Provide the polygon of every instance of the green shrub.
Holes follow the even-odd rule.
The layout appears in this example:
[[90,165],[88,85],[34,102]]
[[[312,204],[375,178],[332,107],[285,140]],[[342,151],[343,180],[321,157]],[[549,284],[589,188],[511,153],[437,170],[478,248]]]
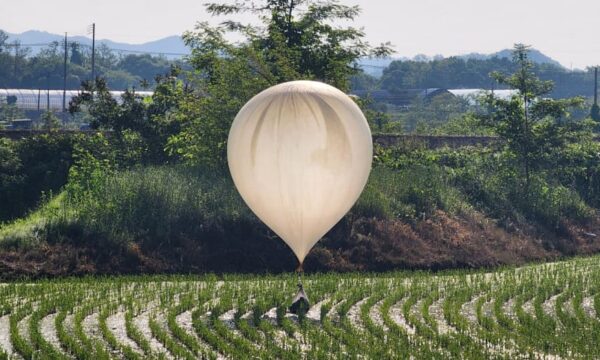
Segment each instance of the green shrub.
[[90,233],[100,234],[107,239],[119,243],[130,241],[144,241],[156,245],[173,243],[183,235],[191,235],[202,232],[202,227],[210,227],[226,220],[231,221],[243,216],[250,216],[249,212],[237,194],[231,181],[227,177],[204,173],[199,170],[187,169],[176,167],[148,167],[132,170],[103,173],[99,170],[94,171],[95,181],[85,192],[85,196],[69,196],[70,207],[76,211],[77,222]]
[[377,165],[373,170],[365,189],[353,210],[355,214],[368,217],[413,219],[433,213],[437,209],[453,212],[464,206],[461,195],[448,181],[448,177],[438,165],[411,165],[397,170]]
[[44,193],[53,192],[58,192],[67,180],[68,170],[72,163],[73,138],[65,135],[52,134],[35,136],[17,141],[12,141],[4,139],[0,142],[0,222],[15,219],[25,215],[40,203]]
[[456,168],[454,181],[472,205],[488,214],[492,218],[503,220],[510,219],[520,221],[534,221],[551,228],[557,228],[562,219],[586,220],[593,215],[593,211],[582,199],[576,191],[561,184],[556,179],[542,172],[537,172],[532,175],[528,184],[519,176],[519,172],[511,166],[512,158],[504,153],[482,153],[478,156],[473,157]]

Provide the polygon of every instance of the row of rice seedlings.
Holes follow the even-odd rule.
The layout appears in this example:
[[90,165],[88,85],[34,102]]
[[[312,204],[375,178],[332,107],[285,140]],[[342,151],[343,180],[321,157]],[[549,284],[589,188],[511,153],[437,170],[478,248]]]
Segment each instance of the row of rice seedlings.
[[[385,329],[385,320],[382,312],[386,311],[390,308],[382,303],[389,293],[390,288],[384,288],[380,285],[362,305],[360,309],[360,318],[369,336],[378,343],[375,351],[372,355],[378,358],[388,358],[393,357],[397,354],[408,354],[408,349],[403,341],[398,341],[396,334],[391,334],[390,331]],[[376,324],[371,316],[371,312],[377,304],[380,304],[379,311],[383,324]]]
[[107,323],[107,318],[117,310],[118,308],[117,304],[112,304],[108,306],[105,306],[99,314],[98,321],[99,328],[105,340],[114,352],[121,353],[125,359],[130,360],[136,360],[141,359],[140,354],[136,353],[132,348],[117,340],[113,333],[109,330]]
[[131,310],[127,310],[125,313],[125,317],[126,335],[135,342],[144,353],[145,357],[155,357],[155,355],[151,348],[149,341],[145,337],[142,333],[135,325],[133,321],[133,314]]
[[182,345],[173,339],[163,327],[159,323],[154,316],[150,318],[149,323],[150,329],[154,337],[163,344],[168,351],[175,357],[179,359],[194,359],[197,357]]
[[56,312],[54,304],[47,302],[40,305],[37,310],[32,313],[29,324],[29,335],[34,349],[39,356],[35,358],[50,359],[68,359],[68,357],[62,353],[51,344],[45,340],[41,332],[41,321],[44,317]]
[[[191,310],[195,305],[195,299],[202,299],[204,298],[195,293],[188,293],[179,297],[179,303],[167,310],[167,326],[174,338],[176,339],[189,349],[196,357],[216,359],[216,356],[214,352],[208,350],[198,342],[197,338],[179,326],[176,319],[178,315],[182,314],[183,312]],[[201,306],[203,304],[197,304]]]
[[[117,308],[124,309],[126,334],[142,349],[145,358],[155,356],[148,341],[134,325],[134,317],[156,302],[159,307],[150,319],[151,333],[175,356],[216,358],[218,354],[232,358],[350,358],[366,354],[377,357],[454,358],[537,357],[552,353],[569,358],[575,357],[594,358],[599,354],[599,321],[583,310],[583,296],[591,297],[597,315],[600,302],[598,288],[600,274],[596,258],[497,271],[491,274],[455,271],[434,275],[423,273],[364,274],[331,274],[307,276],[306,283],[315,303],[327,297],[321,308],[321,324],[307,321],[303,314],[293,318],[285,313],[294,288],[289,276],[250,277],[246,276],[225,276],[222,282],[215,277],[134,277],[69,279],[62,281],[44,281],[31,284],[10,284],[0,289],[0,303],[10,315],[11,340],[16,352],[24,357],[64,358],[70,355],[79,358],[109,358],[109,349],[118,349],[117,357],[138,358],[142,355],[131,350],[131,355],[106,327],[106,320]],[[41,319],[56,311],[56,332],[66,355],[45,341],[39,329]],[[104,341],[89,337],[81,325],[84,319],[95,311],[99,313],[99,325]],[[402,300],[402,315],[417,332],[413,336],[391,318],[390,310]],[[438,319],[429,313],[433,303],[442,305],[443,321],[453,328],[450,332],[440,332]],[[195,334],[188,333],[177,324],[177,315],[190,310]],[[461,313],[463,305],[475,298],[476,323],[472,323]],[[232,329],[225,325],[219,316],[226,312],[233,314]],[[271,308],[278,309],[274,324],[262,316]],[[378,305],[383,325],[371,319],[371,310]],[[19,325],[24,319],[28,321],[28,334],[19,333]],[[358,310],[359,328],[347,315]],[[524,311],[524,303],[533,302],[534,315]],[[64,322],[70,312],[73,325],[67,328]],[[166,314],[167,322],[163,323],[157,318]],[[552,309],[547,308],[549,299],[555,302]]]
[[29,302],[15,309],[11,314],[9,319],[10,333],[10,337],[12,345],[15,351],[24,358],[27,359],[33,358],[35,350],[34,349],[28,340],[21,336],[19,329],[18,323],[26,318],[33,310],[33,305]]

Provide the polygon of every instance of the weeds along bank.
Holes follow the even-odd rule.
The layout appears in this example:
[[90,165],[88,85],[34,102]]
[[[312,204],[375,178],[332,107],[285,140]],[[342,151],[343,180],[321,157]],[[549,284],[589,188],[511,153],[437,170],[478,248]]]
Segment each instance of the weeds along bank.
[[560,262],[487,272],[455,271],[434,273],[418,272],[315,274],[306,276],[305,282],[313,306],[307,312],[296,315],[286,312],[296,288],[294,274],[259,276],[238,275],[90,277],[2,284],[0,291],[0,357],[32,357],[96,359],[200,358],[217,359],[257,358],[262,359],[339,359],[358,358],[383,359],[590,359],[599,357],[600,274],[597,256]]
[[[380,271],[402,268],[434,268],[476,267],[518,263],[577,254],[593,253],[600,248],[600,223],[598,218],[600,169],[598,143],[580,143],[551,158],[555,163],[532,173],[527,183],[516,171],[509,154],[493,147],[467,147],[456,149],[428,149],[411,145],[399,148],[377,149],[375,165],[365,190],[355,207],[328,233],[307,258],[307,271],[352,271],[357,270]],[[0,229],[0,262],[3,276],[60,274],[166,272],[276,272],[292,270],[295,261],[290,250],[250,212],[237,193],[226,171],[179,165],[145,165],[139,161],[135,139],[106,139],[99,135],[73,145],[66,184],[49,191],[39,207],[17,220],[5,222]]]

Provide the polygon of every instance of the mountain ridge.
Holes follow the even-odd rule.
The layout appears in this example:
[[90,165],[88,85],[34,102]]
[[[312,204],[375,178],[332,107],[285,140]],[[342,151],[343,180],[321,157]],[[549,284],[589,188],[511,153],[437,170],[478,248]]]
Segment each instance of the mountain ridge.
[[[123,42],[114,41],[109,39],[96,39],[96,46],[103,44],[116,51],[128,53],[145,52],[152,53],[157,55],[162,54],[169,58],[175,58],[190,54],[190,50],[185,45],[181,37],[177,35],[173,35],[140,44],[134,44]],[[445,58],[441,55],[429,56],[420,54],[413,57],[393,57],[381,59],[362,59],[359,64],[368,74],[378,76],[382,74],[382,68],[387,66],[393,61],[399,60],[430,61],[440,58]],[[35,30],[29,30],[19,34],[7,33],[9,42],[17,40],[25,45],[32,44],[50,43],[54,41],[62,42],[64,38],[64,35],[53,34],[45,31]],[[452,56],[465,59],[478,59],[482,60],[491,58],[495,56],[502,58],[512,57],[512,49],[503,49],[493,53],[487,54],[475,52],[465,54],[453,55]],[[534,62],[544,64],[551,64],[556,66],[565,67],[556,60],[536,49],[532,48],[530,53],[530,57]],[[69,37],[70,41],[75,41],[87,46],[91,46],[92,39],[86,36],[77,35]],[[34,54],[39,50],[38,46],[32,49]]]
[[[153,53],[157,55],[162,54],[169,58],[179,57],[190,54],[189,48],[186,47],[180,36],[174,35],[139,44],[134,44],[114,41],[109,39],[96,39],[96,47],[101,46],[103,44],[116,51],[127,52]],[[19,41],[24,45],[31,44],[39,44],[50,43],[55,41],[62,42],[64,38],[64,35],[53,34],[45,31],[33,30],[29,30],[19,34],[7,33],[8,37],[8,42]],[[86,36],[77,35],[68,37],[69,41],[74,41],[86,46],[91,46],[93,40]],[[40,49],[36,46],[32,50],[34,54]]]
[[[379,76],[383,73],[383,68],[388,66],[392,61],[417,61],[424,62],[451,57],[455,57],[463,59],[469,59],[486,60],[494,57],[505,58],[512,58],[512,49],[504,49],[488,54],[473,52],[459,55],[443,56],[442,55],[428,56],[423,54],[419,54],[412,57],[392,57],[380,59],[364,59],[359,63],[363,68],[366,73],[375,76]],[[566,68],[556,60],[534,48],[530,48],[529,56],[532,61],[539,64],[549,64],[564,68]]]

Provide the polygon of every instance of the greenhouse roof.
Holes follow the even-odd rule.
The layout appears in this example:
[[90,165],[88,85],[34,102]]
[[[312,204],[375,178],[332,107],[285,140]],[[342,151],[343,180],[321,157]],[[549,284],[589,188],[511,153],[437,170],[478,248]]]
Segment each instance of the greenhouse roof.
[[[6,102],[11,96],[16,98],[16,105],[19,109],[26,110],[43,110],[47,109],[54,110],[63,110],[63,90],[48,90],[26,89],[4,89],[0,88],[0,102]],[[80,90],[67,90],[64,92],[65,102],[65,106],[68,106],[69,101],[80,93]],[[111,95],[118,101],[120,101],[124,91],[110,91]],[[153,92],[151,91],[136,91],[135,93],[143,97],[152,96]]]

